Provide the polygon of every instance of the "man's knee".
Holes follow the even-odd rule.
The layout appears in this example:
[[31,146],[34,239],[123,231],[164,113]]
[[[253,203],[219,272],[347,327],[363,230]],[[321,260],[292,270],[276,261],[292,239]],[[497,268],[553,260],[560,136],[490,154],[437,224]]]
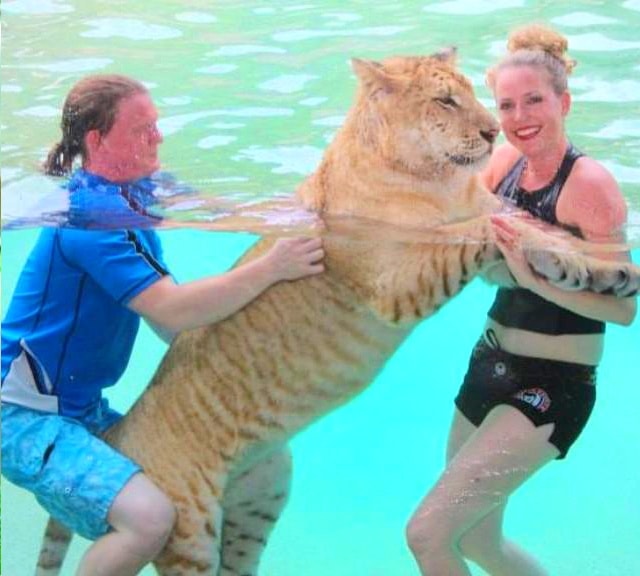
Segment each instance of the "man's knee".
[[157,554],[163,547],[171,534],[177,518],[177,511],[172,501],[159,488],[143,475],[139,474],[134,477],[125,487],[115,501],[109,516],[110,523],[116,531],[129,533],[136,541],[140,551],[148,555]]
[[158,546],[162,548],[168,539],[174,527],[177,517],[177,512],[174,505],[165,494],[159,491],[158,494],[144,502],[139,511],[140,513],[137,524],[138,532],[153,546]]

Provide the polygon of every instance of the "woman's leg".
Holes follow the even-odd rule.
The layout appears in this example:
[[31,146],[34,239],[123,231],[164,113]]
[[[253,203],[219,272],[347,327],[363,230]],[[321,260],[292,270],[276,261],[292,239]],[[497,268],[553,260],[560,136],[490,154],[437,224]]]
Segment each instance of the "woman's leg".
[[[459,541],[459,549],[464,557],[473,561],[493,576],[508,576],[513,574],[527,576],[546,576],[546,572],[533,557],[513,542],[505,539],[503,533],[503,519],[507,502],[498,506],[464,534]],[[456,408],[447,447],[447,463],[451,460],[476,430],[475,426],[468,420],[460,410]]]
[[503,521],[506,503],[497,507],[463,535],[459,542],[459,549],[464,557],[471,560],[481,567],[492,576],[548,576],[548,573],[535,558],[512,541],[504,538],[503,531]]
[[[465,563],[458,547],[459,541],[466,532],[492,512],[499,513],[499,509],[505,505],[509,495],[537,470],[558,455],[558,450],[548,442],[553,426],[547,425],[536,427],[522,414],[511,406],[498,406],[490,412],[480,427],[470,435],[453,457],[432,491],[427,495],[410,521],[407,532],[410,547],[414,553],[423,575],[436,576],[469,576],[470,572]],[[452,432],[452,443],[459,442],[456,438],[464,438],[464,423],[458,423]],[[528,576],[537,572],[511,572],[510,576]]]
[[168,539],[175,521],[175,509],[171,501],[148,477],[141,473],[137,473],[127,482],[114,501],[109,512],[108,521],[113,530],[95,541],[82,559],[76,576],[134,576],[157,556]]

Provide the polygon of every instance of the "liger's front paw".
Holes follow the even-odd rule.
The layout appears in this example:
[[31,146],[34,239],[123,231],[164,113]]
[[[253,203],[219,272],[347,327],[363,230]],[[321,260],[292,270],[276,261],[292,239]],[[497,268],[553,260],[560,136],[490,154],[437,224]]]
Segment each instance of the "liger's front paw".
[[579,291],[583,290],[620,297],[628,297],[635,296],[640,290],[640,268],[632,264],[620,262],[594,259],[572,253],[566,253],[537,249],[525,250],[527,260],[534,271],[554,285],[566,291]]
[[593,279],[591,288],[594,292],[614,295],[618,297],[628,297],[635,296],[640,289],[640,269],[636,266],[629,264],[613,263],[606,262],[613,265],[610,269],[606,268],[594,267],[592,274]]
[[566,291],[574,291],[587,290],[590,288],[592,280],[590,272],[585,264],[585,262],[578,258],[570,259],[569,255],[554,251],[538,249],[529,249],[525,251],[526,259],[533,270],[540,276],[552,284]]

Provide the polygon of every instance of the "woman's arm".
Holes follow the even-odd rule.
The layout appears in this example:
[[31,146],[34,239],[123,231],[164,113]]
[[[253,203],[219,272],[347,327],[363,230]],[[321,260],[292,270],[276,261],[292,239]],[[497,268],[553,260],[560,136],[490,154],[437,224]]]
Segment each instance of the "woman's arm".
[[623,298],[586,292],[570,292],[559,289],[533,273],[523,255],[522,248],[517,240],[507,239],[501,224],[500,229],[496,226],[497,243],[518,285],[532,291],[545,299],[573,312],[592,319],[624,325],[630,325],[636,314],[636,298]]
[[[560,197],[557,208],[557,219],[564,224],[579,228],[587,241],[596,245],[600,243],[622,243],[624,239],[623,229],[626,222],[626,205],[617,184],[611,175],[592,159],[585,158],[578,161]],[[562,307],[589,318],[626,325],[630,325],[636,315],[636,298],[621,298],[584,292],[567,292],[552,285],[534,274],[525,261],[516,229],[508,224],[508,219],[501,217],[493,218],[498,245],[503,253],[511,271],[519,285]],[[597,259],[629,261],[629,254],[625,252],[602,252],[597,253]]]
[[130,308],[148,320],[150,324],[164,333],[175,333],[217,322],[238,311],[272,285],[283,280],[294,280],[305,276],[322,272],[324,268],[320,262],[324,256],[320,238],[284,238],[278,240],[266,254],[224,274],[205,278],[180,285],[175,283],[171,277],[166,276],[153,284],[132,299],[129,304]]

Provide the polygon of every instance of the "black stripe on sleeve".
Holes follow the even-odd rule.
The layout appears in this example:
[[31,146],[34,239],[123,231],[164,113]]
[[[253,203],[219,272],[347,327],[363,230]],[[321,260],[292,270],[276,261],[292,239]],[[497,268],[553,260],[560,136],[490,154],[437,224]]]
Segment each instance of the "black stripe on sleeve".
[[169,274],[168,270],[165,269],[144,247],[138,238],[133,230],[127,230],[127,240],[133,244],[137,253],[141,255],[154,270],[159,274],[163,276]]

